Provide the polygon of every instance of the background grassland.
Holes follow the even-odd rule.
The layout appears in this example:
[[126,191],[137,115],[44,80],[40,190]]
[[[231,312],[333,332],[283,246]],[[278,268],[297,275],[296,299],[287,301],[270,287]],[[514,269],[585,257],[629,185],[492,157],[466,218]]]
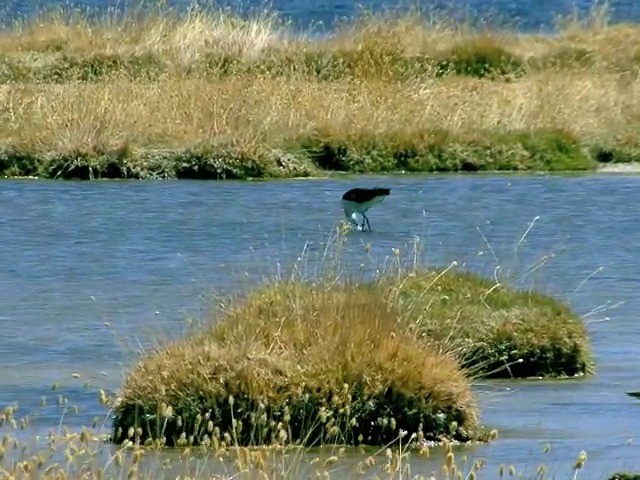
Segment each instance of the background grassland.
[[59,12],[5,29],[0,34],[0,173],[65,178],[129,177],[134,178],[228,178],[309,176],[328,171],[372,172],[399,171],[586,170],[607,162],[626,162],[640,159],[637,131],[640,115],[640,30],[634,25],[608,25],[605,11],[595,11],[589,19],[569,21],[555,37],[474,28],[440,19],[426,21],[416,14],[364,16],[344,26],[332,37],[310,38],[295,34],[269,12],[245,20],[226,12],[194,9],[185,14],[133,12],[125,17],[105,17],[92,22],[82,14]]

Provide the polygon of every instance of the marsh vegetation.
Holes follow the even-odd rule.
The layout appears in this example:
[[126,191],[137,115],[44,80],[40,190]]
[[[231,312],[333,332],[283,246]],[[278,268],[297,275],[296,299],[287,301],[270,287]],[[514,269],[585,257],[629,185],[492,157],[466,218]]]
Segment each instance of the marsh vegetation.
[[[360,271],[346,271],[340,256],[348,230],[340,228],[319,272],[310,278],[302,257],[280,275],[232,298],[184,338],[159,343],[131,365],[118,392],[111,395],[100,390],[100,402],[108,412],[102,421],[73,432],[61,428],[36,441],[26,443],[8,433],[1,442],[0,467],[6,478],[25,478],[37,472],[44,478],[212,478],[361,478],[484,478],[519,475],[515,465],[501,465],[497,471],[487,469],[485,459],[468,457],[464,447],[477,442],[499,441],[499,432],[483,424],[472,386],[477,378],[585,375],[594,372],[590,346],[582,320],[558,299],[510,286],[506,278],[486,278],[451,265],[441,269],[418,264],[416,252],[404,258],[399,250],[372,277]],[[19,417],[17,408],[4,409],[0,423],[7,429],[28,429],[29,419]],[[415,465],[435,454],[443,460],[427,474]],[[577,478],[588,456],[581,451],[576,459],[567,459]],[[535,473],[535,479],[554,478],[542,464]]]
[[[0,33],[0,130],[2,137],[0,171],[8,176],[36,175],[54,178],[228,178],[306,176],[332,172],[527,170],[595,169],[599,163],[636,161],[638,154],[635,132],[639,116],[637,27],[609,24],[597,11],[586,23],[568,22],[555,38],[474,29],[440,20],[427,23],[415,16],[361,18],[327,39],[293,38],[272,15],[246,20],[227,13],[193,10],[186,16],[163,15],[101,20],[95,25],[81,15],[54,14]],[[584,324],[562,301],[454,267],[395,270],[370,281],[325,277],[308,282],[296,277],[269,281],[252,289],[190,336],[161,345],[133,365],[117,395],[99,397],[115,422],[107,439],[84,427],[80,432],[51,433],[44,441],[26,444],[7,434],[0,445],[0,475],[4,478],[123,478],[299,478],[302,472],[322,478],[345,478],[344,452],[354,448],[363,456],[348,478],[369,475],[392,479],[411,476],[411,458],[429,455],[437,443],[445,446],[444,462],[431,478],[490,478],[520,475],[512,464],[487,472],[482,459],[471,460],[454,449],[454,442],[495,441],[499,433],[483,425],[471,386],[477,377],[558,377],[590,375],[595,368]],[[11,406],[1,413],[2,429],[28,428]],[[586,463],[585,451],[568,460],[577,478]],[[550,478],[542,465],[534,478]],[[329,450],[307,449],[329,443]]]
[[416,13],[365,15],[341,26],[333,36],[315,38],[293,33],[286,24],[269,12],[242,19],[226,11],[193,8],[186,13],[158,11],[92,19],[78,12],[55,12],[13,26],[0,32],[0,173],[9,176],[32,175],[54,178],[263,178],[319,175],[335,172],[530,170],[586,170],[604,163],[636,161],[640,158],[636,132],[640,115],[638,26],[608,23],[606,8],[596,8],[588,18],[565,19],[555,37],[455,24],[442,17],[426,19]]
[[135,432],[137,442],[174,446],[219,443],[238,445],[316,446],[329,444],[381,446],[393,441],[401,431],[424,442],[487,440],[488,433],[481,423],[471,387],[476,378],[562,377],[587,375],[593,372],[590,344],[583,321],[559,300],[458,269],[453,265],[440,269],[402,263],[399,250],[394,252],[394,264],[368,278],[342,271],[340,257],[346,231],[338,230],[336,249],[325,270],[310,279],[302,274],[295,261],[290,277],[273,278],[233,300],[192,334],[158,347],[139,360],[125,378],[115,409],[113,441],[123,443]]

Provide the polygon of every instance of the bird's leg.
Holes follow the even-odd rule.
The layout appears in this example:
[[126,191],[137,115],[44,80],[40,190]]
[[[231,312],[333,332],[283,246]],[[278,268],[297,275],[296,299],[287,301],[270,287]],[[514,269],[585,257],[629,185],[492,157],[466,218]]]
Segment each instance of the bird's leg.
[[368,217],[363,213],[363,221],[362,228],[364,229],[365,220],[368,227],[369,231],[371,231],[371,229]]
[[360,212],[361,216],[362,216],[362,220],[360,224],[359,225],[361,231],[364,231],[365,225],[365,217],[364,213]]

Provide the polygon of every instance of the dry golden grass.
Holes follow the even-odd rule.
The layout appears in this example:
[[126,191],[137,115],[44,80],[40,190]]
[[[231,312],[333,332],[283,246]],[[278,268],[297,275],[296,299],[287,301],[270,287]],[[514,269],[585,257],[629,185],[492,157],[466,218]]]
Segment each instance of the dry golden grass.
[[211,320],[211,325],[186,338],[163,345],[143,357],[126,377],[115,411],[114,440],[121,443],[135,433],[136,441],[175,445],[221,442],[226,445],[354,444],[383,445],[405,431],[430,440],[449,438],[468,440],[483,435],[468,382],[476,377],[565,377],[592,373],[594,367],[584,323],[564,303],[536,292],[516,290],[468,272],[419,268],[417,264],[408,269],[400,264],[387,266],[374,281],[357,281],[343,272],[339,235],[334,250],[327,252],[321,275],[311,282],[302,280],[297,261],[290,278],[273,280],[256,288]]
[[164,347],[142,359],[125,381],[116,408],[115,441],[125,441],[129,427],[140,428],[139,439],[144,442],[151,438],[164,444],[225,442],[226,445],[351,444],[384,445],[398,436],[401,430],[428,440],[447,439],[467,440],[478,435],[478,419],[468,380],[453,359],[403,332],[399,325],[397,312],[373,291],[356,287],[339,288],[328,284],[309,285],[294,282],[269,285],[255,292],[228,312],[216,327]]
[[107,12],[96,22],[76,10],[53,9],[26,22],[16,22],[12,29],[4,30],[0,35],[0,53],[11,59],[24,59],[23,65],[34,65],[40,68],[56,64],[65,56],[80,58],[102,55],[124,58],[134,56],[146,57],[157,56],[174,64],[176,71],[190,66],[204,55],[213,52],[223,55],[230,55],[248,61],[256,58],[269,48],[285,44],[282,39],[283,26],[273,14],[266,13],[247,21],[223,10],[208,12],[195,7],[185,14],[179,14],[171,10],[165,10],[160,9],[151,10],[130,10],[125,18]]
[[325,67],[333,65],[328,59],[335,56],[354,67],[352,72],[368,73],[375,78],[382,78],[390,73],[375,68],[375,63],[402,60],[452,60],[453,56],[476,52],[490,63],[498,62],[501,53],[532,69],[563,66],[574,67],[591,66],[597,71],[636,69],[640,44],[637,27],[633,25],[609,25],[607,7],[596,5],[587,18],[565,18],[556,37],[520,33],[510,30],[494,31],[451,22],[445,15],[431,14],[423,17],[417,12],[384,15],[366,14],[343,25],[331,37],[310,39],[294,33],[273,13],[266,11],[242,19],[228,11],[215,8],[192,6],[186,14],[163,8],[131,10],[124,18],[106,14],[96,21],[91,21],[79,11],[51,10],[29,21],[17,23],[0,34],[0,53],[9,63],[19,65],[16,74],[30,69],[45,70],[51,66],[64,66],[69,60],[106,59],[107,74],[119,69],[118,60],[139,59],[134,75],[148,67],[161,69],[164,74],[182,76],[202,72],[198,67],[207,66],[207,74],[213,73],[216,60],[227,59],[226,66],[218,69],[220,73],[237,63],[249,67],[261,62],[276,74],[283,74],[300,68],[308,56],[326,60]]
[[598,162],[639,160],[640,156],[636,132],[640,118],[639,90],[640,28],[626,25],[608,25],[601,11],[584,24],[573,21],[554,38],[505,32],[482,31],[440,20],[426,23],[415,15],[361,18],[329,38],[313,39],[293,35],[269,13],[245,21],[227,13],[195,10],[186,15],[137,14],[123,19],[104,19],[93,25],[83,16],[58,14],[17,26],[0,34],[0,136],[0,171],[7,175],[92,178],[97,176],[238,178],[311,175],[323,170],[370,171],[499,170],[573,170],[594,168]]
[[[544,457],[532,454],[527,466],[517,462],[488,469],[484,458],[470,458],[465,451],[447,442],[441,447],[430,447],[419,444],[416,438],[400,437],[392,444],[375,451],[363,448],[349,449],[342,448],[305,450],[297,448],[231,448],[220,445],[191,446],[172,451],[143,446],[139,443],[130,441],[117,447],[105,443],[89,429],[83,428],[74,432],[66,430],[57,434],[52,432],[41,442],[23,441],[6,432],[0,443],[0,478],[7,480],[38,478],[45,480],[62,480],[78,478],[89,480],[116,479],[189,479],[230,480],[322,478],[357,479],[370,476],[383,480],[410,478],[417,480],[488,479],[500,477],[530,478],[526,472],[536,471],[535,480],[555,479],[556,473],[544,467]],[[568,458],[566,463],[573,466],[574,479],[578,479],[588,462],[587,452],[582,450],[575,459]],[[416,472],[425,472],[425,461],[436,455],[443,458],[432,463],[434,472],[427,476]],[[635,479],[638,475],[620,473],[612,475],[609,480]],[[0,414],[0,418],[14,419],[6,410]],[[498,438],[498,432],[492,431],[490,436],[493,441]],[[352,462],[355,453],[362,458],[356,463]]]
[[543,71],[507,85],[465,77],[449,77],[439,80],[405,82],[393,85],[342,80],[329,82],[311,79],[255,78],[240,77],[212,82],[202,79],[165,80],[147,85],[126,80],[110,80],[98,83],[53,85],[16,85],[0,87],[0,132],[5,150],[3,170],[23,168],[16,161],[25,156],[35,158],[46,175],[63,169],[57,162],[84,159],[98,171],[105,158],[124,163],[161,162],[165,150],[175,152],[173,161],[178,164],[181,155],[192,161],[199,153],[215,164],[215,156],[237,159],[236,175],[231,159],[222,164],[234,176],[279,176],[312,174],[319,168],[355,171],[493,169],[590,169],[592,160],[581,148],[587,146],[628,145],[635,152],[637,119],[640,111],[640,82],[623,80],[612,74],[588,78],[574,72],[557,75]]
[[640,115],[640,82],[624,82],[612,74],[589,78],[571,71],[558,76],[545,71],[512,83],[504,84],[464,77],[408,82],[389,87],[385,82],[365,83],[353,81],[324,81],[305,79],[277,79],[242,77],[211,82],[203,79],[168,80],[147,85],[123,80],[71,85],[9,85],[0,87],[1,134],[6,144],[41,150],[68,152],[74,149],[109,149],[121,144],[144,148],[183,148],[194,145],[219,143],[250,151],[264,147],[286,147],[287,143],[315,133],[327,138],[346,141],[377,136],[407,145],[425,142],[429,133],[444,131],[460,135],[488,132],[535,131],[545,129],[563,129],[579,138],[606,137],[610,131],[630,133],[635,124],[630,114]]

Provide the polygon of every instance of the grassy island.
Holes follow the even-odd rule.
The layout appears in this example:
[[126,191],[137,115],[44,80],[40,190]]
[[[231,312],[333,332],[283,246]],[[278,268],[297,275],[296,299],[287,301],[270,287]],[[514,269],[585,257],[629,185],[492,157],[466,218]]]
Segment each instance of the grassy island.
[[139,428],[142,441],[152,437],[170,445],[191,442],[223,442],[227,445],[295,444],[314,445],[319,443],[383,445],[397,439],[400,429],[432,441],[449,438],[466,441],[477,435],[478,421],[469,382],[454,360],[404,333],[397,323],[398,314],[371,289],[318,287],[295,283],[269,286],[254,293],[211,329],[173,344],[142,360],[125,383],[116,413],[115,441],[127,440],[130,427]]
[[91,20],[82,14],[57,12],[0,31],[0,175],[57,178],[267,178],[324,175],[330,172],[421,172],[521,170],[589,170],[610,162],[640,161],[638,73],[640,68],[640,27],[633,25],[609,25],[600,10],[584,21],[566,21],[556,36],[489,30],[411,15],[364,16],[342,26],[335,34],[315,39],[295,34],[270,13],[242,19],[226,12],[194,9],[185,14],[161,12]]
[[468,369],[473,375],[488,378],[574,377],[593,373],[594,367],[588,335],[583,321],[565,304],[552,297],[528,290],[516,290],[504,284],[463,271],[445,269],[441,270],[427,270],[405,276],[390,291],[405,308],[403,318],[408,328],[429,341],[436,341],[455,355],[463,368]]
[[416,270],[400,276],[386,274],[371,282],[298,281],[272,281],[251,291],[202,331],[168,344],[142,358],[126,378],[115,410],[114,441],[135,440],[170,445],[212,443],[229,445],[316,445],[320,444],[385,445],[406,435],[430,441],[455,440],[463,442],[485,438],[470,385],[477,376],[550,377],[587,374],[593,370],[590,348],[583,324],[563,303],[533,292],[519,292],[467,272]]

